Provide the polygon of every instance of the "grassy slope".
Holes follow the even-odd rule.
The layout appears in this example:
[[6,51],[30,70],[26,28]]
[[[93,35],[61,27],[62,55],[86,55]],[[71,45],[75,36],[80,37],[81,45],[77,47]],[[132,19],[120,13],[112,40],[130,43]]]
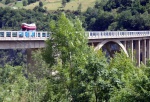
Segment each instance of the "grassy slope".
[[82,11],[88,10],[86,9],[89,7],[93,7],[96,1],[97,0],[75,0],[69,3],[65,6],[65,10],[69,9],[72,10],[77,10],[78,7],[81,2],[82,7],[81,5],[82,9]]
[[[65,7],[63,8],[61,4],[61,1],[63,0],[41,0],[43,3],[45,8],[46,6],[47,10],[49,10],[54,11],[58,9],[73,10],[77,10],[78,7],[81,2],[82,6],[82,11],[84,11],[89,7],[93,7],[96,1],[97,0],[72,0],[71,2],[67,3]],[[31,4],[25,7],[27,9],[33,9],[34,7],[39,5],[39,2],[38,2]]]
[[0,2],[0,7],[5,7],[5,5],[1,3]]
[[[62,0],[39,0],[43,2],[44,6],[44,8],[47,8],[47,10],[54,11],[59,9],[70,10],[74,11],[77,10],[78,7],[81,2],[82,7],[82,11],[84,11],[89,7],[93,7],[96,1],[97,0],[72,0],[68,3],[67,3],[65,7],[62,7],[62,3],[61,5]],[[0,2],[0,7],[8,6],[20,8],[31,9],[35,8],[34,7],[39,5],[39,2],[33,3],[24,7],[23,8],[22,2],[12,2],[11,4],[5,5],[1,3]],[[1,1],[4,3],[5,1],[6,0]]]
[[16,2],[15,6],[14,4],[15,7],[22,8],[23,6],[22,2]]

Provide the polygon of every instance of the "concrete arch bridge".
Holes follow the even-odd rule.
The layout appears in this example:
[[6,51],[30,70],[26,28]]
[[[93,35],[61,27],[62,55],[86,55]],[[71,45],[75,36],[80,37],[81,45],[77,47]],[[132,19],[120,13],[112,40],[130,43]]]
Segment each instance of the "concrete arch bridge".
[[[115,51],[119,51],[120,49],[120,48],[125,52],[128,57],[129,55],[129,48],[131,51],[131,55],[132,61],[134,57],[135,57],[137,61],[137,65],[140,66],[140,64],[142,61],[145,65],[147,59],[150,59],[150,31],[86,31],[85,33],[88,39],[88,45],[94,46],[96,51],[102,48],[107,49],[109,53],[112,57]],[[0,49],[28,49],[29,56],[30,58],[30,54],[33,49],[36,49],[45,47],[45,40],[49,38],[51,34],[45,31],[31,31],[33,32],[27,31],[0,31]],[[136,54],[133,53],[136,52]]]

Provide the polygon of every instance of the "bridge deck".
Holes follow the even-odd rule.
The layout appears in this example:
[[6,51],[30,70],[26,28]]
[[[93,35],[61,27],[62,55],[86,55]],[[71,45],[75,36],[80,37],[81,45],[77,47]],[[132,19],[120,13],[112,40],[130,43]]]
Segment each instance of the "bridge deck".
[[[89,40],[92,39],[104,39],[119,38],[117,39],[122,38],[131,38],[146,37],[150,36],[150,31],[86,31],[85,33]],[[11,39],[11,41],[22,40],[45,40],[50,37],[50,33],[49,33],[45,31],[0,31],[0,41],[8,41],[6,40],[10,41]]]

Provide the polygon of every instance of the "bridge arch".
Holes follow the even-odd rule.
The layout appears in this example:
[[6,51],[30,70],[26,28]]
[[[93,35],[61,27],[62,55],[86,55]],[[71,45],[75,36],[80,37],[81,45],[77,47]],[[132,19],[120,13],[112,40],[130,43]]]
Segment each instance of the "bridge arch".
[[128,57],[129,57],[128,53],[126,49],[122,43],[120,41],[116,40],[105,40],[101,42],[95,47],[94,51],[95,50],[98,50],[102,48],[105,44],[111,41],[112,42],[114,42],[118,44],[123,50],[127,56]]

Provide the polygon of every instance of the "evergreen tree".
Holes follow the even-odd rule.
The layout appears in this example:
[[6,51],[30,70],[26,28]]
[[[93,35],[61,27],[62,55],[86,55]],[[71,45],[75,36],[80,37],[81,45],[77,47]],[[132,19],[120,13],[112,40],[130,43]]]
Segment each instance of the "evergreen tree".
[[62,6],[65,7],[67,2],[66,0],[62,0]]
[[39,7],[43,7],[43,2],[40,1],[39,3]]
[[23,6],[27,6],[27,1],[25,0],[23,2]]
[[82,9],[82,4],[80,3],[77,9],[77,10],[80,14]]
[[5,4],[9,4],[11,1],[10,0],[6,0],[5,3]]

